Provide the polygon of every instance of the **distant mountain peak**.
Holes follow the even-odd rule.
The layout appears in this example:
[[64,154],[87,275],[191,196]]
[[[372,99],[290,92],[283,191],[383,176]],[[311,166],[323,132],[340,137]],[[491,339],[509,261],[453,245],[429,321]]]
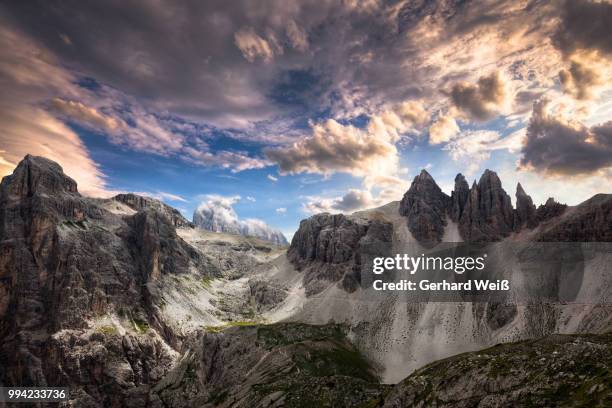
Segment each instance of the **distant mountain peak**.
[[282,232],[270,226],[261,220],[255,219],[240,219],[231,204],[223,200],[213,200],[202,203],[194,212],[193,217],[193,223],[198,227],[209,231],[218,232],[222,232],[246,236],[253,236],[280,245],[288,245],[288,241]]

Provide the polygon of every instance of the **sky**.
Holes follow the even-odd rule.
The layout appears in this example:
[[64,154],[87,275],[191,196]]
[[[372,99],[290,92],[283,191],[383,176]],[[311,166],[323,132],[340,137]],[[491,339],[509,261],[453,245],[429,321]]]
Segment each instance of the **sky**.
[[349,213],[400,199],[420,170],[425,168],[449,194],[456,174],[462,172],[471,182],[487,168],[496,171],[512,198],[519,181],[538,205],[551,196],[572,206],[598,193],[612,193],[612,2],[589,0],[557,1],[452,0],[224,1],[114,1],[94,2],[44,0],[0,4],[0,176],[8,175],[25,154],[42,155],[59,162],[85,195],[103,197],[128,191],[156,197],[181,210],[188,219],[199,205],[226,196],[240,217],[261,219],[291,236],[303,218],[321,211]]

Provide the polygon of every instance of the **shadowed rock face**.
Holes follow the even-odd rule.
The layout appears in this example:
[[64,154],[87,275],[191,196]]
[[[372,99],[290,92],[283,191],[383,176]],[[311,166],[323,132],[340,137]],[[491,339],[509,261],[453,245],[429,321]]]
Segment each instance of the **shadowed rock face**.
[[517,188],[517,210],[513,209],[510,198],[504,190],[496,173],[489,170],[485,171],[478,183],[469,188],[464,176],[459,173],[455,179],[455,186],[450,198],[443,193],[431,176],[424,170],[416,177],[400,203],[400,214],[407,218],[408,227],[414,237],[424,246],[432,247],[441,241],[447,222],[447,217],[459,224],[459,230],[464,240],[474,242],[490,242],[497,241],[524,227],[531,228],[537,227],[536,211],[532,201],[519,184]]
[[304,271],[304,280],[307,295],[318,293],[332,282],[337,282],[344,278],[343,285],[349,290],[354,290],[361,281],[361,269],[372,256],[383,256],[391,250],[392,228],[391,224],[381,221],[359,220],[350,218],[340,214],[334,215],[326,214],[319,214],[302,221],[298,230],[295,234],[288,252],[288,257],[296,266],[300,270]]
[[516,194],[516,213],[514,229],[519,231],[524,225],[528,228],[533,228],[537,226],[536,209],[530,196],[527,195],[520,184],[518,182]]
[[511,204],[511,200],[507,193],[503,190],[500,180],[496,173],[489,170],[486,170],[481,177],[477,185],[473,185],[460,220],[459,227],[463,237],[466,241],[477,242],[488,242],[497,241],[508,235],[513,231],[514,217],[514,211]]
[[409,189],[401,200],[399,210],[401,215],[407,217],[408,227],[415,238],[426,246],[432,246],[441,241],[446,223],[446,215],[452,203],[451,199],[445,194],[441,190],[429,173],[424,170],[422,170],[419,176],[415,177]]
[[469,186],[465,178],[462,174],[458,174],[455,179],[454,189],[451,195],[452,208],[450,214],[452,221],[458,222],[462,215],[469,197],[470,191]]
[[[0,385],[69,386],[79,393],[83,384],[91,384],[92,389],[80,400],[108,406],[126,406],[132,398],[141,398],[145,390],[137,388],[158,380],[169,368],[174,358],[169,344],[178,346],[181,340],[179,335],[168,330],[156,312],[162,300],[156,292],[150,290],[155,281],[163,274],[182,274],[194,268],[211,275],[216,272],[192,248],[176,235],[174,223],[167,213],[149,205],[132,215],[118,215],[107,211],[103,205],[107,201],[85,198],[78,193],[76,182],[64,174],[59,165],[41,157],[26,156],[11,175],[3,178],[0,188],[0,368]],[[121,315],[138,329],[133,333],[119,334],[111,327],[101,328],[95,323],[112,315]],[[108,390],[101,395],[98,385]]]
[[564,216],[556,218],[549,218],[545,228],[537,235],[536,240],[540,241],[555,242],[612,242],[612,194],[597,194],[590,199],[571,209],[571,211],[567,210],[562,206],[554,202],[549,205],[550,199],[546,204],[552,212],[565,211]]
[[552,197],[547,200],[545,204],[538,207],[536,211],[536,219],[538,223],[544,222],[559,216],[567,209],[567,205],[558,203]]

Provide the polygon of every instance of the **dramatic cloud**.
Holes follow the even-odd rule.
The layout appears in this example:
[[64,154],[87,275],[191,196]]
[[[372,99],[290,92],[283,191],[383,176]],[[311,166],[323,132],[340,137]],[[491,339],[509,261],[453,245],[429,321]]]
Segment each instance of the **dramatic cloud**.
[[520,162],[521,167],[552,175],[580,175],[589,174],[612,166],[612,121],[590,128],[577,121],[567,120],[558,115],[552,115],[547,112],[548,101],[544,100],[535,103],[533,112],[526,135],[526,142],[522,150],[522,156]]
[[[129,112],[120,114],[116,112],[105,114],[96,109],[75,101],[69,101],[58,98],[54,98],[50,105],[50,110],[62,118],[93,130],[106,134],[113,143],[129,147],[133,150],[166,156],[176,156],[190,163],[203,166],[213,166],[230,169],[235,172],[251,169],[265,167],[269,164],[262,159],[250,157],[245,152],[220,151],[212,152],[205,141],[187,137],[190,135],[175,131],[172,121],[163,121],[154,115],[146,112],[134,105]],[[123,115],[126,119],[110,116],[112,115]]]
[[466,165],[465,174],[470,176],[476,173],[482,162],[489,158],[492,150],[499,148],[496,144],[501,138],[498,132],[486,131],[469,131],[464,133],[460,137],[446,145],[444,149],[449,151],[451,158],[456,161],[462,162]]
[[558,73],[564,91],[579,100],[587,100],[592,99],[599,94],[600,88],[611,80],[612,73],[610,67],[612,56],[612,3],[604,1],[571,0],[563,2],[560,23],[553,37],[553,43],[558,48],[569,65]]
[[302,52],[307,51],[309,44],[306,32],[301,28],[299,27],[295,21],[291,20],[288,25],[287,30],[287,35],[293,47],[298,50]]
[[588,49],[612,56],[612,4],[608,1],[578,0],[564,0],[562,4],[561,21],[554,36],[554,43],[565,55],[569,56],[580,50]]
[[565,91],[573,95],[578,99],[591,99],[591,89],[595,86],[600,84],[601,82],[600,78],[596,71],[576,61],[572,61],[569,69],[565,70],[561,70],[559,74],[562,85]]
[[380,200],[375,200],[370,192],[366,190],[350,189],[344,196],[333,198],[309,197],[309,199],[304,205],[305,212],[312,214],[327,212],[330,213],[350,213],[356,211],[373,207],[380,204]]
[[[402,188],[402,166],[411,166],[408,149],[421,149],[426,161],[434,149],[446,149],[451,158],[472,168],[498,148],[513,151],[526,134],[516,130],[526,126],[533,101],[545,95],[586,123],[604,122],[610,118],[611,39],[610,2],[581,0],[552,2],[523,0],[447,1],[332,1],[322,0],[250,2],[245,0],[194,2],[156,1],[107,2],[103,5],[69,0],[59,3],[36,0],[25,2],[8,2],[0,7],[4,35],[1,46],[2,114],[11,119],[3,123],[0,169],[8,168],[33,146],[39,153],[51,148],[54,155],[83,165],[83,183],[103,190],[104,178],[75,132],[84,126],[126,150],[236,171],[279,165],[280,174],[314,173],[328,176],[341,172],[362,178],[362,187],[376,197],[393,196]],[[581,128],[588,143],[602,138],[606,127]],[[546,160],[523,152],[524,167],[536,169]],[[582,143],[584,154],[592,150],[595,166],[601,168],[600,151]],[[557,143],[553,137],[545,137],[547,145]]]
[[471,118],[482,121],[492,118],[501,108],[506,101],[507,95],[504,83],[498,71],[487,76],[479,77],[477,84],[465,83],[459,83],[454,85],[450,94],[454,106]]
[[255,33],[254,28],[248,27],[250,28],[244,28],[237,32],[234,37],[235,39],[236,45],[241,51],[245,58],[250,62],[254,62],[258,57],[266,61],[271,61],[275,53],[270,43]]
[[434,145],[443,143],[447,142],[451,140],[458,134],[460,130],[458,125],[453,117],[447,114],[448,115],[440,115],[436,121],[430,126],[429,131],[429,142]]
[[100,129],[111,133],[116,131],[120,128],[128,127],[124,122],[112,117],[107,116],[95,109],[87,106],[79,102],[73,101],[67,101],[60,98],[54,98],[51,103],[51,110],[71,120],[74,120],[91,128],[96,129]]
[[[334,119],[375,113],[385,105],[395,105],[409,99],[422,98],[432,100],[440,97],[438,89],[450,89],[459,79],[474,83],[484,66],[504,72],[520,60],[530,68],[532,81],[548,79],[551,67],[559,64],[550,54],[548,39],[557,9],[546,2],[502,1],[479,3],[460,3],[449,1],[434,1],[421,4],[410,1],[383,2],[303,1],[299,3],[273,1],[257,4],[244,0],[225,2],[174,2],[165,0],[152,4],[145,2],[112,2],[104,5],[104,13],[98,5],[69,0],[56,7],[44,1],[14,2],[6,7],[7,17],[26,30],[66,63],[105,84],[143,101],[148,110],[168,113],[222,127],[251,129],[254,124],[273,121],[299,111],[298,122],[313,113],[304,107],[327,110]],[[300,100],[299,106],[287,102],[284,81],[289,74],[293,76],[291,101]],[[309,74],[307,83],[301,82],[304,74]]]
[[286,148],[266,151],[268,158],[278,163],[282,174],[311,173],[330,174],[334,172],[344,172],[364,177],[370,171],[379,172],[383,169],[389,168],[389,164],[397,163],[397,149],[389,138],[382,138],[375,134],[362,130],[350,125],[345,126],[331,119],[312,126],[312,136],[303,139]]
[[244,219],[239,218],[233,207],[241,198],[240,196],[232,196],[206,195],[203,202],[198,206],[194,213],[194,223],[198,226],[207,230],[218,232],[224,232],[258,237],[278,243],[286,244],[286,239],[280,231],[271,227],[262,220],[252,218]]
[[235,173],[251,169],[258,169],[266,167],[270,165],[268,161],[258,158],[251,157],[245,152],[218,151],[214,152],[205,150],[209,147],[203,144],[198,149],[191,147],[183,147],[182,151],[187,155],[182,157],[187,161],[197,165],[206,166],[210,166],[228,169]]
[[364,177],[378,175],[395,176],[398,171],[398,152],[396,146],[404,134],[409,133],[426,122],[429,116],[418,101],[407,101],[370,117],[367,126],[361,128],[351,125],[344,125],[332,119],[312,125],[312,134],[294,143],[288,147],[277,149],[271,149],[266,152],[268,158],[278,164],[283,174],[316,173],[327,175],[337,172],[342,172]]
[[0,29],[0,48],[2,52],[0,63],[0,86],[2,90],[0,98],[0,177],[10,174],[19,161],[27,154],[44,156],[59,163],[67,174],[77,181],[79,190],[84,194],[95,196],[108,196],[113,194],[106,187],[105,176],[91,157],[78,135],[63,123],[37,105],[41,97],[52,95],[58,92],[74,92],[73,76],[58,67],[58,63],[53,56],[5,26]]

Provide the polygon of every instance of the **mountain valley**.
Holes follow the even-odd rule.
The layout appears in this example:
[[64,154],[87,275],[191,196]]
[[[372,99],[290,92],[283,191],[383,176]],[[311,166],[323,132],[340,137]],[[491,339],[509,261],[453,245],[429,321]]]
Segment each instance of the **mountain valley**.
[[[55,163],[42,157],[28,156],[0,184],[0,386],[65,386],[71,388],[71,407],[305,406],[467,406],[515,406],[529,392],[535,406],[556,406],[554,395],[564,392],[576,399],[576,406],[604,406],[610,402],[610,331],[612,327],[612,250],[612,194],[599,194],[577,206],[567,207],[551,199],[537,209],[520,184],[517,188],[515,209],[495,172],[488,171],[470,188],[461,174],[456,177],[454,193],[446,196],[426,171],[417,176],[402,201],[351,214],[318,214],[302,221],[288,248],[272,241],[237,233],[206,231],[183,217],[179,211],[155,199],[127,193],[104,199],[81,196],[74,181]],[[561,276],[555,285],[535,284],[535,296],[517,301],[415,301],[405,292],[373,297],[369,282],[373,257],[405,252],[427,253],[466,242],[484,243],[500,251],[521,249],[500,273],[515,277],[519,269],[533,261],[526,251],[544,243],[570,243],[580,254],[580,268]],[[565,301],[536,301],[541,295],[561,300]],[[503,395],[491,391],[500,387],[510,392]]]

